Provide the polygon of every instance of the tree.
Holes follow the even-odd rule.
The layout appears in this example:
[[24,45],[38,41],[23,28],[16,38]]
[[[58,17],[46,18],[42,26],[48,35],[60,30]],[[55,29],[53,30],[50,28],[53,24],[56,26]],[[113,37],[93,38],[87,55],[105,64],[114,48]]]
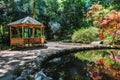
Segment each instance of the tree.
[[120,38],[119,34],[120,36],[120,12],[114,11],[116,10],[111,10],[110,13],[109,13],[105,15],[103,20],[102,21],[100,25],[100,31],[104,33],[106,35],[110,35],[112,39],[111,45],[112,43],[113,45],[115,41],[119,39],[117,38]]
[[90,8],[91,9],[87,12],[86,16],[88,21],[91,21],[95,27],[97,25],[98,28],[100,24],[103,19],[103,17],[105,14],[104,7],[101,5],[97,4],[93,4]]
[[[32,16],[34,15],[37,20],[44,24],[45,24],[46,27],[45,28],[46,32],[50,32],[51,33],[49,22],[56,22],[60,24],[61,26],[61,28],[60,28],[62,32],[60,32],[64,35],[65,34],[72,34],[74,30],[76,30],[82,27],[90,26],[89,25],[89,24],[85,19],[85,15],[84,15],[88,10],[91,5],[96,3],[103,4],[105,8],[106,7],[110,5],[112,1],[110,0],[1,0],[1,3],[4,3],[4,8],[0,9],[0,13],[3,15],[0,15],[0,23],[3,22],[5,22],[1,24],[8,24],[8,23],[19,19],[28,16]],[[48,33],[44,33],[48,36],[53,36]]]

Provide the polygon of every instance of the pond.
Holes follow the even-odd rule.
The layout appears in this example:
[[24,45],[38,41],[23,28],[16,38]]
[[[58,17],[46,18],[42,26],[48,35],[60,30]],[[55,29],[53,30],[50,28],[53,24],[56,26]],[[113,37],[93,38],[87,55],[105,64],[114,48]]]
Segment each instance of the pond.
[[52,78],[54,80],[120,80],[120,51],[116,50],[98,50],[93,51],[90,51],[80,52],[73,54],[67,55],[57,58],[55,58],[47,62],[46,63],[42,68],[44,68],[44,73],[48,76]]

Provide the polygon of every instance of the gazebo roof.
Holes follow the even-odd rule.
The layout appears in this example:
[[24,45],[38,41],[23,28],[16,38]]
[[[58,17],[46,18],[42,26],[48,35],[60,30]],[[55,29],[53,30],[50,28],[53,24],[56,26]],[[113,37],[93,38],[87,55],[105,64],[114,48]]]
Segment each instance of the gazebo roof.
[[8,24],[8,25],[12,25],[23,24],[32,24],[37,25],[41,25],[43,24],[38,21],[28,16],[26,17],[13,22]]

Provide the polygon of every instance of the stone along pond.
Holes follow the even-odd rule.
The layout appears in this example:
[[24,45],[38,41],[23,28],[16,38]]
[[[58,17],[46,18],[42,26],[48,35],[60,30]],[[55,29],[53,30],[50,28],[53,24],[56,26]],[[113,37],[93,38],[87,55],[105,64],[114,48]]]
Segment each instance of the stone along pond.
[[[101,47],[95,48],[87,47],[89,48],[81,48],[67,49],[60,51],[56,51],[50,54],[45,54],[38,56],[38,58],[27,63],[26,64],[23,68],[15,71],[15,75],[20,76],[15,80],[24,80],[22,79],[29,80],[120,80],[120,50],[115,50],[120,48],[118,47]],[[22,74],[21,72],[22,70]],[[27,76],[26,74],[27,72]],[[86,50],[87,49],[87,52]],[[101,50],[98,50],[99,49]]]

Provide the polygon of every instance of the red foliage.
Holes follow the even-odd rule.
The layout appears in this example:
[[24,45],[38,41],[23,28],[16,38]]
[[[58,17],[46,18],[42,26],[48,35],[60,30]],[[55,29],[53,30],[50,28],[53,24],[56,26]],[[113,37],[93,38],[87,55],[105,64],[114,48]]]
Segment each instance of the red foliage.
[[99,33],[99,38],[102,42],[103,41],[105,40],[105,35],[102,33],[100,35]]
[[116,15],[117,14],[119,13],[115,10],[111,10],[111,13]]
[[[98,75],[98,72],[94,71],[89,71],[90,76],[92,79],[93,80],[102,80],[103,76]],[[94,75],[95,74],[97,75]]]
[[95,4],[90,7],[90,11],[88,11],[86,17],[87,15],[87,20],[90,21],[92,21],[95,26],[99,26],[100,32],[101,33],[105,34],[103,35],[100,34],[99,36],[100,40],[106,39],[105,38],[105,36],[110,35],[112,33],[114,33],[113,37],[111,38],[113,38],[112,42],[113,44],[114,40],[118,38],[120,33],[118,30],[120,30],[120,12],[116,11],[117,10],[112,10],[107,14],[105,14],[104,9],[102,6],[103,5]]
[[114,33],[114,35],[112,35],[113,40],[111,41],[114,42],[115,38],[117,41],[118,37],[120,37],[119,35],[120,33],[119,29],[120,31],[120,12],[114,11],[116,10],[111,10],[109,14],[108,12],[108,14],[103,17],[105,18],[101,21],[100,26],[100,28],[101,32],[102,32],[107,35],[111,35],[111,33]]
[[104,68],[105,64],[105,60],[104,59],[100,59],[95,63],[99,66],[103,66]]
[[[99,24],[99,21],[100,23],[102,19],[101,15],[102,17],[101,13],[105,12],[103,10],[105,9],[101,6],[103,5],[95,4],[90,7],[90,11],[87,12],[86,16],[88,21],[93,21],[93,25],[95,22],[95,26],[97,24]],[[96,23],[96,22],[97,22],[97,23]]]

